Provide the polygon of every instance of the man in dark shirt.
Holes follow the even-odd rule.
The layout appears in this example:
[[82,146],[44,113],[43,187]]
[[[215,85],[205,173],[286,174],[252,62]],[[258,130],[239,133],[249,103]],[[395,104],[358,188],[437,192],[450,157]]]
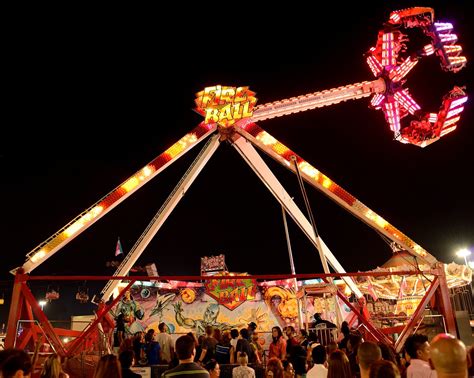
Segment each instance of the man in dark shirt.
[[122,378],[139,378],[142,376],[141,375],[133,372],[130,368],[132,366],[134,357],[134,352],[131,350],[124,350],[124,351],[120,353],[119,358],[121,364],[122,370]]
[[245,352],[248,357],[248,362],[250,363],[254,363],[256,358],[253,350],[248,340],[248,329],[244,328],[242,328],[239,333],[241,337],[238,339],[235,352],[235,360],[237,360],[238,352]]
[[252,341],[253,333],[256,331],[257,325],[255,322],[250,322],[248,325],[247,329],[248,329],[249,338],[248,341],[250,342]]
[[197,363],[193,362],[195,354],[195,343],[193,339],[187,335],[179,337],[176,341],[175,349],[179,360],[179,365],[172,369],[166,371],[162,374],[162,378],[178,377],[206,378],[209,378],[209,372],[203,368]]
[[315,313],[314,316],[315,321],[313,327],[315,327],[320,324],[325,324],[326,326],[326,328],[337,328],[337,326],[333,323],[327,320],[322,319],[320,313]]
[[215,359],[215,351],[218,340],[213,337],[214,329],[213,327],[208,325],[205,329],[206,333],[206,337],[203,339],[201,347],[201,354],[198,361],[203,364],[205,364],[212,359]]

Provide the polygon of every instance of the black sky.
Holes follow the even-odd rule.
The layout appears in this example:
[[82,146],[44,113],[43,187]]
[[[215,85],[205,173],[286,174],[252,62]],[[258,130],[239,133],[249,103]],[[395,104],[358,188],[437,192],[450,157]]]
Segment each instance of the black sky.
[[[437,20],[453,21],[468,60],[474,59],[473,5],[469,0],[425,4],[409,2],[381,2],[375,7],[329,3],[327,10],[272,5],[277,15],[241,6],[236,13],[191,9],[195,21],[187,22],[177,16],[184,4],[174,4],[167,14],[124,12],[118,17],[107,14],[79,17],[70,14],[37,27],[19,26],[7,59],[12,72],[1,141],[2,273],[3,286],[13,278],[7,271],[22,264],[27,253],[191,130],[202,118],[192,111],[195,93],[209,85],[251,86],[261,103],[372,79],[362,54],[374,45],[379,28],[392,10],[415,5],[434,6]],[[367,98],[279,119],[259,123],[265,129],[438,258],[449,263],[459,247],[474,247],[473,155],[474,121],[471,99],[456,131],[425,149],[395,142],[381,112],[368,109]],[[199,274],[200,256],[224,253],[230,270],[258,274],[290,272],[280,206],[231,146],[224,142],[138,262],[155,262],[161,275]],[[202,143],[33,272],[37,274],[113,274],[104,264],[113,257],[118,236],[127,253],[198,152]],[[315,190],[307,186],[313,212],[322,237],[347,271],[370,270],[390,258],[391,250],[378,234]],[[467,85],[468,94],[473,90],[472,62],[457,75],[442,72],[435,57],[424,59],[409,76],[406,85],[423,108],[437,112],[442,96],[454,85]],[[297,273],[321,272],[318,254],[290,221],[290,234]],[[292,196],[303,207],[302,196],[295,176],[265,157]],[[164,24],[164,19],[171,20],[172,28]]]

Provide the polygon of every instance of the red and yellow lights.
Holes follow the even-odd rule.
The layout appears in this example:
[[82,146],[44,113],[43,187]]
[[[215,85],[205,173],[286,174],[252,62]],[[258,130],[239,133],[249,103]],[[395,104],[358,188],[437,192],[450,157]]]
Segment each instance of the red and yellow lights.
[[321,187],[330,192],[338,198],[351,206],[356,200],[355,198],[335,183],[328,177],[319,171],[309,163],[301,158],[294,152],[275,138],[254,123],[248,123],[241,126],[245,137],[251,140],[280,162],[281,163],[291,168],[294,165],[293,158],[295,158],[299,169],[309,180],[317,184],[321,189]]
[[153,166],[147,166],[144,168],[139,172],[135,175],[129,178],[125,183],[121,185],[121,188],[125,190],[127,192],[129,192],[136,188],[143,181],[152,174],[155,170]]
[[23,267],[27,273],[28,273],[92,224],[103,216],[112,208],[120,203],[129,195],[148,182],[163,169],[175,158],[177,158],[187,151],[205,137],[217,129],[215,124],[206,124],[202,123],[191,132],[186,135],[157,157],[143,168],[101,199],[95,204],[73,220],[56,233],[35,248],[27,254],[27,260]]
[[[351,207],[357,209],[357,215],[371,222],[423,256],[426,252],[379,216],[368,209],[343,189],[280,142],[257,126],[253,122],[299,112],[348,100],[374,95],[371,100],[372,106],[383,110],[396,139],[404,143],[410,143],[423,147],[454,130],[464,108],[462,104],[468,100],[461,88],[456,88],[445,97],[439,113],[423,113],[417,103],[402,86],[402,79],[413,69],[420,57],[435,54],[440,58],[444,69],[456,72],[467,64],[460,45],[456,45],[457,35],[452,33],[453,25],[449,23],[433,23],[434,13],[431,8],[410,8],[394,12],[390,15],[389,24],[410,27],[420,27],[433,41],[413,56],[399,57],[399,53],[403,52],[405,37],[397,28],[389,27],[380,31],[376,47],[369,49],[367,62],[377,81],[360,83],[309,94],[255,107],[257,100],[254,93],[247,87],[211,86],[198,93],[196,100],[197,109],[205,118],[201,124],[132,176],[28,254],[24,271],[29,272],[131,194],[150,180],[174,160],[179,157],[220,126],[229,129],[238,121],[237,132],[248,133],[256,144],[275,156],[284,165],[292,167],[295,156],[297,165],[307,180]],[[402,128],[400,121],[408,112],[419,119]]]
[[216,86],[208,87],[196,94],[196,100],[197,110],[205,116],[204,124],[216,123],[223,127],[230,127],[238,120],[245,118],[250,118],[253,114],[253,109],[258,99],[254,98],[255,92],[250,91],[247,87],[232,87],[217,85]]
[[99,215],[100,215],[103,210],[103,206],[96,206],[91,209],[91,210],[87,212],[83,215],[76,221],[64,230],[64,236],[69,237],[75,234],[81,229],[88,223]]
[[195,143],[197,141],[197,137],[194,133],[190,133],[188,134],[187,134],[177,142],[165,151],[165,154],[169,155],[171,159],[177,156],[191,145]]

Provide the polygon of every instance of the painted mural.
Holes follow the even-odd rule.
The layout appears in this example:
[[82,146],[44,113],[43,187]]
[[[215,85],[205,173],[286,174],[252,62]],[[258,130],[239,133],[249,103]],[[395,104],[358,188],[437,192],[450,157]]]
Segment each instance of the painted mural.
[[163,322],[167,324],[172,334],[178,335],[193,332],[198,335],[204,334],[206,326],[210,325],[223,331],[235,328],[239,329],[247,327],[248,323],[253,322],[257,323],[257,331],[263,333],[270,333],[272,326],[279,326],[283,328],[288,325],[298,326],[298,306],[296,294],[290,280],[265,282],[258,283],[252,279],[220,279],[216,278],[206,282],[206,284],[180,281],[171,281],[165,284],[161,283],[156,287],[148,287],[134,286],[124,296],[111,313],[116,317],[121,313],[124,317],[127,333],[131,334],[151,328],[158,329],[158,324]]

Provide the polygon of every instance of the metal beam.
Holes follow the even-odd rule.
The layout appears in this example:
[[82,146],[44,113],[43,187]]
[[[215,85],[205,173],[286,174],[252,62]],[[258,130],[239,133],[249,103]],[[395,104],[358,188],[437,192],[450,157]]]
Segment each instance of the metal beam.
[[86,328],[82,333],[81,336],[74,340],[69,347],[67,354],[68,358],[72,356],[83,341],[86,340],[89,335],[94,331],[96,327],[107,314],[118,302],[122,297],[126,291],[130,289],[130,287],[137,281],[133,278],[127,285],[112,302],[105,306],[102,310],[101,314],[97,314],[96,319],[91,323]]
[[21,287],[22,293],[28,305],[32,307],[33,312],[38,320],[47,337],[56,353],[58,353],[63,358],[66,354],[64,347],[61,341],[57,335],[53,327],[44,313],[41,309],[35,298],[26,283],[27,282],[23,282]]
[[[189,170],[175,188],[143,233],[129,252],[116,271],[114,275],[126,275],[133,266],[148,245],[185,194],[200,172],[219,146],[219,133],[210,138],[210,139],[191,166]],[[102,300],[107,301],[113,292],[119,285],[121,281],[110,281],[102,291]]]
[[453,311],[453,307],[450,298],[449,290],[446,278],[446,274],[444,268],[444,263],[438,263],[438,270],[439,284],[438,297],[440,304],[441,313],[444,315],[448,332],[453,335],[457,337],[457,330]]
[[425,308],[428,303],[432,297],[435,293],[439,285],[439,281],[438,276],[434,276],[434,278],[429,287],[412,316],[408,323],[402,332],[399,336],[395,344],[395,348],[397,353],[401,351],[408,336],[412,334],[413,330],[422,317]]
[[[392,345],[393,343],[391,339],[375,327],[366,316],[355,308],[352,304],[341,291],[337,288],[337,295],[349,308],[359,319],[360,322],[362,322],[369,332],[379,341],[384,343],[388,345]],[[325,280],[327,283],[326,279]]]
[[12,294],[12,298],[10,306],[7,327],[7,331],[5,341],[5,348],[13,348],[15,341],[17,333],[17,329],[18,321],[20,320],[22,311],[24,304],[24,299],[21,292],[21,287],[23,282],[26,282],[27,278],[27,274],[24,274],[23,270],[19,270],[15,275],[15,279]]
[[[179,158],[185,154],[217,129],[217,124],[206,124],[202,123],[141,169],[76,217],[54,234],[37,246],[26,255],[27,259],[22,268],[24,272],[29,273],[40,265],[71,241],[131,195],[142,187]],[[16,270],[12,270],[13,274]]]

